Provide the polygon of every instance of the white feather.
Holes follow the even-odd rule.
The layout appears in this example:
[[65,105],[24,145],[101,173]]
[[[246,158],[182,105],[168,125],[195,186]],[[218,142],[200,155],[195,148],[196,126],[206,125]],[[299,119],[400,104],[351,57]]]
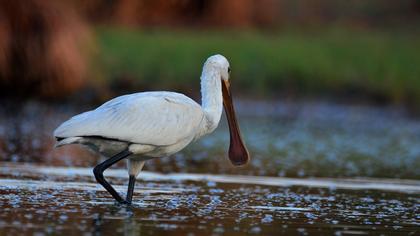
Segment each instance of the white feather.
[[196,130],[199,128],[204,116],[201,106],[191,99],[182,94],[173,92],[144,92],[121,96],[111,100],[94,110],[77,115],[60,125],[54,132],[54,136],[62,138],[84,136],[98,136],[126,141],[131,143],[146,144],[157,146],[165,146],[175,144],[184,139],[196,134]]
[[79,137],[71,137],[67,138],[64,138],[64,139],[57,142],[54,146],[55,148],[66,145],[76,143],[82,138]]

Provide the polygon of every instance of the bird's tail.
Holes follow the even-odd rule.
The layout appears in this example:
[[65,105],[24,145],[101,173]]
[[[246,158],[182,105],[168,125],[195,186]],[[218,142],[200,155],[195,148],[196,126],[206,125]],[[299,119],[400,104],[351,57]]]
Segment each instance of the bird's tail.
[[69,138],[65,138],[56,142],[54,146],[54,148],[55,148],[66,145],[76,143],[78,143],[79,140],[83,138],[80,137],[67,137]]

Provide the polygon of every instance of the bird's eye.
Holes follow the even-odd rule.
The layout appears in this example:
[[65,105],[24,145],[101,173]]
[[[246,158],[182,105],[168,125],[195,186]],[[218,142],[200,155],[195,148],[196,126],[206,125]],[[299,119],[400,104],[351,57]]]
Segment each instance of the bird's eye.
[[232,72],[231,71],[230,67],[228,67],[228,73]]

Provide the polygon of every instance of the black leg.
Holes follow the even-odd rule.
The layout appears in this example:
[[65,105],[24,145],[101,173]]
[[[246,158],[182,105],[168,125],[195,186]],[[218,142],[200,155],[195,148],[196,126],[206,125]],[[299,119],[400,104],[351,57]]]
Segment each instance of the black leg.
[[129,183],[127,193],[126,202],[129,204],[131,204],[133,195],[134,188],[136,177],[134,175],[130,175],[129,178]]
[[98,183],[100,183],[117,201],[121,203],[126,203],[111,185],[104,179],[103,172],[111,166],[117,162],[123,159],[132,154],[129,150],[124,150],[105,161],[96,166],[93,170],[96,179]]

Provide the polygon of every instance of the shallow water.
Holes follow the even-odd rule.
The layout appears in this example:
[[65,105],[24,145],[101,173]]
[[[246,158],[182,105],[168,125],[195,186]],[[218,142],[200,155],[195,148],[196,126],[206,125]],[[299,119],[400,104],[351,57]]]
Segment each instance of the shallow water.
[[[385,234],[415,235],[420,233],[420,197],[420,181],[405,181],[363,179],[364,184],[374,187],[378,184],[389,185],[387,191],[382,190],[360,189],[351,190],[343,188],[340,183],[348,180],[335,179],[336,183],[320,187],[316,187],[302,183],[296,185],[288,183],[289,187],[282,186],[288,178],[271,178],[279,187],[269,183],[263,184],[245,183],[241,177],[228,176],[230,184],[225,182],[223,176],[214,175],[210,176],[184,174],[182,179],[170,175],[163,179],[161,174],[147,172],[145,178],[140,178],[136,186],[133,205],[129,207],[116,204],[105,191],[95,183],[89,168],[58,168],[4,163],[0,180],[0,226],[4,234],[31,233],[44,234],[75,233],[119,233],[127,235],[149,234],[162,235],[169,232],[192,235],[239,235],[248,234],[277,235],[281,233],[302,235],[316,233],[341,235],[350,234]],[[122,195],[126,188],[127,178],[123,169],[113,169],[107,175]],[[313,182],[318,181],[322,183],[323,179],[312,179]]]
[[[420,235],[420,119],[408,116],[403,110],[394,107],[380,108],[376,107],[340,105],[321,102],[262,102],[238,101],[237,108],[242,131],[252,155],[252,162],[245,168],[235,168],[230,165],[226,157],[229,138],[224,118],[219,128],[212,134],[191,145],[182,152],[172,157],[148,161],[136,187],[135,200],[132,207],[119,206],[94,180],[90,169],[102,159],[79,147],[74,146],[53,150],[52,130],[62,121],[84,109],[68,106],[55,106],[31,102],[25,104],[21,110],[11,112],[4,105],[0,109],[0,172],[0,235],[27,233],[40,235],[65,233],[84,234],[117,233],[131,235],[165,234],[170,233],[185,235],[241,235],[248,234],[277,235],[281,233],[288,235],[324,234],[347,235],[380,234],[389,235]],[[127,182],[125,163],[120,163],[117,167],[106,172],[118,191],[125,193]]]

